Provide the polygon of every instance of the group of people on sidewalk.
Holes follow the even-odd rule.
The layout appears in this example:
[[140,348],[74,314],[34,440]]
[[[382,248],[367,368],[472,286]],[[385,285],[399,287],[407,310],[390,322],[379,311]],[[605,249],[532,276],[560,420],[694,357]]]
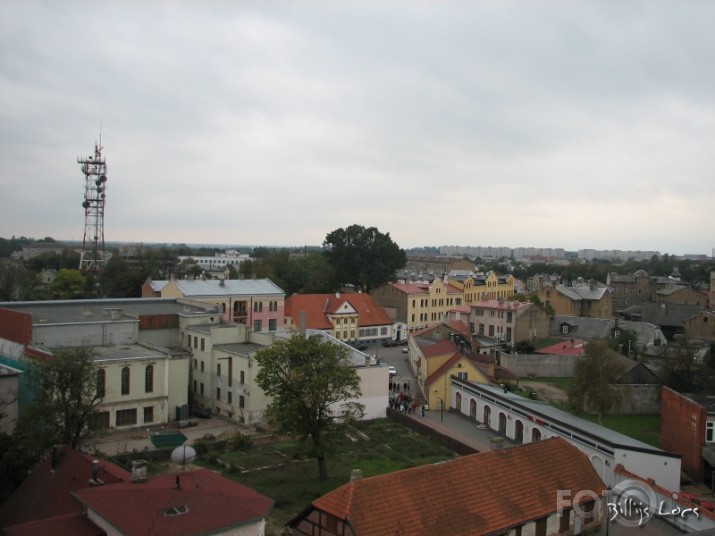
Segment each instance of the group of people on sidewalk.
[[413,414],[417,413],[424,418],[425,412],[425,407],[421,404],[418,405],[415,399],[409,394],[410,384],[406,382],[402,384],[396,381],[394,383],[391,379],[390,384],[390,390],[389,401],[392,408],[404,414]]

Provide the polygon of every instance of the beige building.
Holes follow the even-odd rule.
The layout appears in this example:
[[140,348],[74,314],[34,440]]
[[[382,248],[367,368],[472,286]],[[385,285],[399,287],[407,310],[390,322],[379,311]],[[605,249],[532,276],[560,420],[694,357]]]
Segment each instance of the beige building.
[[499,342],[511,345],[519,341],[526,340],[532,341],[549,335],[550,319],[548,313],[538,306],[530,302],[522,302],[502,300],[486,300],[471,304],[468,320],[470,332],[482,337],[496,338]]
[[423,329],[432,324],[445,321],[451,310],[483,300],[494,299],[508,299],[514,295],[515,281],[512,275],[500,276],[493,272],[485,275],[468,276],[463,278],[450,278],[446,276],[442,279],[436,279],[431,283],[390,283],[373,290],[370,295],[383,307],[390,312],[394,320],[405,323],[409,332]]
[[394,319],[405,323],[409,332],[423,329],[430,324],[443,321],[447,316],[448,311],[454,307],[460,307],[464,299],[464,294],[462,290],[441,279],[436,279],[432,284],[413,284],[391,283],[373,290],[370,294],[384,309],[393,311]]
[[536,293],[544,304],[553,307],[555,315],[600,318],[613,318],[613,297],[609,287],[595,281],[586,282],[580,279],[568,286],[566,285],[542,286]]
[[[271,399],[256,383],[256,376],[259,370],[254,355],[260,349],[270,346],[277,339],[291,337],[298,332],[284,330],[272,333],[260,333],[252,332],[242,325],[217,324],[213,325],[192,326],[186,330],[186,343],[191,350],[192,372],[192,390],[195,404],[200,408],[209,408],[212,413],[221,415],[246,425],[265,424],[265,411]],[[348,346],[354,367],[361,380],[361,403],[365,405],[365,419],[384,418],[388,400],[389,375],[387,366],[379,366],[373,358]],[[319,330],[307,330],[308,334],[326,338],[339,345],[345,344]]]
[[64,348],[91,348],[98,369],[96,379],[97,388],[104,396],[97,417],[111,428],[126,428],[165,424],[188,417],[189,389],[189,353],[182,345],[183,333],[194,324],[214,323],[221,320],[217,307],[167,299],[122,299],[21,302],[5,302],[0,308],[0,353],[25,363],[37,358],[51,358],[53,351]]
[[688,339],[695,339],[704,341],[710,343],[715,343],[715,312],[704,310],[694,316],[689,318],[684,321],[685,332],[687,335]]

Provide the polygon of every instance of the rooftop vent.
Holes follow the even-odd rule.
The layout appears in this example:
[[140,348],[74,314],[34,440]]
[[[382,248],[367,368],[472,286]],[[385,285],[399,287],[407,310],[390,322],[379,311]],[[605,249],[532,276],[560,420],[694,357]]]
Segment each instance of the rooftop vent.
[[179,505],[177,506],[173,506],[168,508],[163,511],[163,514],[168,517],[171,517],[185,514],[189,512],[188,506],[184,505]]

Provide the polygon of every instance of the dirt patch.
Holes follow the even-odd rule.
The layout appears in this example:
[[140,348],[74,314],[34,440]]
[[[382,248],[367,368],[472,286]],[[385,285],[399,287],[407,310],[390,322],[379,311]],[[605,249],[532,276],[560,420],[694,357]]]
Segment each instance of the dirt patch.
[[542,382],[528,380],[530,381],[521,381],[520,385],[528,391],[532,391],[537,393],[539,399],[543,400],[551,404],[557,405],[567,402],[568,396],[564,390],[555,386]]

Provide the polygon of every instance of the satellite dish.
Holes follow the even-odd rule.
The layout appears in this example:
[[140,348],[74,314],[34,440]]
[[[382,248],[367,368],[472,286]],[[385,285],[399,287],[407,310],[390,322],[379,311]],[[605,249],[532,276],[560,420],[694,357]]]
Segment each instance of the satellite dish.
[[191,464],[196,458],[196,452],[194,448],[190,446],[179,446],[174,449],[171,454],[170,458],[173,463],[181,465]]

